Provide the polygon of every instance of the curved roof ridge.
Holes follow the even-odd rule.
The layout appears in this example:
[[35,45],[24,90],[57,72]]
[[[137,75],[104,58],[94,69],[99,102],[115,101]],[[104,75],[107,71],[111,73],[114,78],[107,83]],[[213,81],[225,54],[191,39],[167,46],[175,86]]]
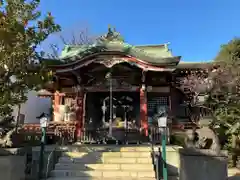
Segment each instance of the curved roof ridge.
[[169,42],[161,44],[149,44],[143,45],[145,44],[139,45],[133,45],[136,47],[154,47],[152,48],[157,47],[169,47],[167,46],[171,43]]
[[180,63],[181,64],[196,64],[207,63],[205,64],[213,63],[213,61],[185,61],[181,60]]

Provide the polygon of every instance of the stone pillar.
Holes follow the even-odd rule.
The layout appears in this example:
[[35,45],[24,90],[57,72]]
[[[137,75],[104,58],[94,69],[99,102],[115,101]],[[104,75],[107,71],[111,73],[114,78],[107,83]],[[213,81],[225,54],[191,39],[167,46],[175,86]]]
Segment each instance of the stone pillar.
[[143,72],[142,77],[142,85],[140,89],[140,113],[141,127],[144,131],[145,136],[148,136],[148,125],[147,108],[147,97],[145,81],[146,72]]
[[0,148],[0,173],[1,177],[0,179],[5,180],[25,180],[26,176],[25,178],[26,163],[27,163],[26,153],[29,153],[29,150],[25,148]]
[[221,154],[217,154],[214,152],[210,150],[202,149],[197,149],[190,148],[186,149],[181,149],[179,150],[180,156],[180,176],[179,176],[181,180],[226,180],[228,175],[227,172],[227,162],[228,160],[226,151],[221,152]]

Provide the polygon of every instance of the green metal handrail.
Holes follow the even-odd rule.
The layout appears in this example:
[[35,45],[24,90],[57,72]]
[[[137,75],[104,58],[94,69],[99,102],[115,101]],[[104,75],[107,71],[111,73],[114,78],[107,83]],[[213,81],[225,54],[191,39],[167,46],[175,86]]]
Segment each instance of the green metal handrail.
[[47,180],[49,171],[49,166],[51,162],[52,164],[53,159],[54,158],[52,158],[55,151],[56,151],[57,147],[54,147],[54,148],[50,153],[48,156],[46,168],[45,176],[45,180]]
[[159,154],[156,154],[154,148],[153,135],[152,128],[149,133],[149,138],[151,149],[151,155],[154,168],[155,174],[155,176],[156,180],[160,180],[159,164],[159,156],[160,158]]

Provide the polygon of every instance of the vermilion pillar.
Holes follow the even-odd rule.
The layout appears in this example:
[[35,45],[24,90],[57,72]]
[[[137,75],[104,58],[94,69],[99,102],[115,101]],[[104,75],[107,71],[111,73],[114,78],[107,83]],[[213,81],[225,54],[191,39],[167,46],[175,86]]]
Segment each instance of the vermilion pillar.
[[143,72],[142,75],[142,85],[140,89],[140,115],[141,123],[141,127],[144,131],[144,133],[147,137],[148,135],[148,125],[147,108],[147,96],[145,82],[145,78],[146,72]]
[[147,111],[147,100],[146,93],[144,88],[141,88],[140,91],[140,112],[141,126],[143,130],[144,128],[144,133],[147,137],[148,135],[148,126]]
[[81,134],[82,136],[83,120],[83,107],[84,103],[83,105],[84,102],[83,101],[84,93],[81,91],[77,93],[76,100],[76,122],[77,120],[76,129],[76,134],[77,140],[80,140]]
[[61,95],[57,90],[54,94],[53,105],[53,121],[58,121],[57,116],[57,115],[59,112],[59,106],[61,102]]

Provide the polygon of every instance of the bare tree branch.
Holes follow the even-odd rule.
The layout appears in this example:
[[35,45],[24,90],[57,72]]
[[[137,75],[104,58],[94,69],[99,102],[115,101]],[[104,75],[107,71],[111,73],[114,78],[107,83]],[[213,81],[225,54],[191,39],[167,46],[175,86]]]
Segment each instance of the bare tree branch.
[[[78,46],[87,45],[91,45],[95,43],[98,37],[91,34],[90,33],[88,29],[89,28],[83,28],[76,32],[72,31],[71,34],[70,32],[71,36],[72,37],[68,38],[63,35],[60,35],[59,37],[63,45]],[[57,45],[53,44],[50,44],[50,48],[51,52],[48,54],[46,55],[50,58],[58,59],[60,51],[59,53],[60,48],[58,47],[62,44]]]

